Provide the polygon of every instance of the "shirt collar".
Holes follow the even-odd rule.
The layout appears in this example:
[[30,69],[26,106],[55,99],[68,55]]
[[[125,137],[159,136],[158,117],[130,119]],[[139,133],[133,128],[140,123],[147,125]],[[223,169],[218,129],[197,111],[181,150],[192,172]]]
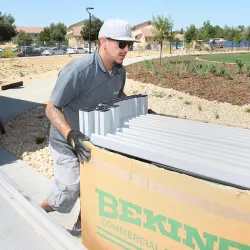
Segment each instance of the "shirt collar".
[[[97,59],[98,65],[101,69],[104,72],[108,72],[105,67],[103,63],[102,59],[99,54],[99,48],[95,50],[95,56]],[[120,74],[120,70],[118,69],[123,65],[118,65],[113,67],[111,73],[112,71],[111,75],[113,75],[117,73],[118,74]]]

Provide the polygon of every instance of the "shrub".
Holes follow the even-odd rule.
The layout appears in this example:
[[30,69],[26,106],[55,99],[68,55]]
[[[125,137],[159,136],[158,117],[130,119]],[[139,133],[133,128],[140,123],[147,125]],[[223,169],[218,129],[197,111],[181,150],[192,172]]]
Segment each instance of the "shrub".
[[234,79],[231,74],[227,71],[224,73],[224,77],[229,80],[233,80]]
[[146,60],[144,61],[145,69],[147,72],[153,72],[155,68],[155,61],[153,60]]
[[247,65],[246,72],[246,76],[249,77],[250,77],[250,65]]
[[216,76],[221,76],[221,77],[225,76],[225,72],[227,72],[226,68],[223,66],[219,67],[218,68],[216,74]]
[[5,49],[2,53],[2,57],[5,58],[12,58],[13,59],[18,56],[18,52],[14,52],[13,53],[12,48],[8,47],[9,48],[5,48]]
[[244,65],[244,64],[241,59],[236,59],[236,63],[238,68],[238,74],[240,74]]
[[241,106],[241,103],[236,101],[235,101],[231,103],[233,104],[231,105],[236,105]]
[[216,75],[217,71],[217,66],[213,64],[210,64],[208,68],[209,72],[212,74]]

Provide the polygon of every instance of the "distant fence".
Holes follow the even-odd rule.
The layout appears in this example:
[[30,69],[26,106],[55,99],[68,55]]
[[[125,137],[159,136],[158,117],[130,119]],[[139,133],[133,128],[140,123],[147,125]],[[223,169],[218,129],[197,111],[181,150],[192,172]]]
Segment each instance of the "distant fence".
[[214,48],[216,48],[219,43],[221,43],[222,44],[224,48],[229,48],[236,47],[234,48],[238,47],[236,48],[243,47],[248,48],[250,45],[249,41],[245,41],[247,40],[243,41],[237,44],[235,41],[231,41],[215,42],[216,43],[210,42],[205,42],[205,44],[207,44]]
[[[249,50],[250,52],[250,42],[246,40],[239,43],[238,44],[234,41],[213,42],[204,42],[204,44],[206,44],[210,46],[212,48],[217,49],[220,51],[224,49],[226,51],[241,50],[245,50],[243,51]],[[182,50],[186,48],[192,48],[192,45],[189,44],[183,41],[176,41],[178,42],[173,42],[171,43],[171,47],[174,51],[176,49],[180,49]],[[156,41],[155,43],[150,45],[151,44],[146,45],[145,49],[148,50],[159,50],[160,48],[159,44]],[[169,48],[170,46],[170,42],[168,41],[164,41],[163,44],[163,48]],[[138,51],[140,46],[134,46],[134,51]],[[219,46],[217,45],[222,44],[222,48]]]

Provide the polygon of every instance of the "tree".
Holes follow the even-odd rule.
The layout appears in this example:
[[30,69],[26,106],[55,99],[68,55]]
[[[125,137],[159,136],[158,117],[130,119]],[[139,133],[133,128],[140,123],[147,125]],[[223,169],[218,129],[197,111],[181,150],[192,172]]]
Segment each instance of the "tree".
[[175,30],[175,33],[178,34],[184,34],[184,29],[182,28],[179,30]]
[[27,46],[31,45],[33,41],[30,35],[26,33],[27,32],[20,30],[22,31],[18,32],[18,34],[16,38],[17,40],[18,45],[21,46]]
[[235,41],[238,46],[240,42],[244,40],[244,37],[242,32],[241,31],[241,30],[236,29],[234,32],[233,36],[233,40]]
[[40,32],[38,39],[39,39],[39,43],[46,44],[52,43],[51,42],[52,38],[51,40],[50,29],[47,27],[46,26],[43,30],[43,31]]
[[156,19],[153,15],[153,32],[155,41],[157,41],[160,45],[161,46],[160,51],[160,65],[162,60],[162,55],[163,41],[167,41],[166,40],[171,42],[173,39],[172,29],[174,25],[173,21],[170,16],[169,18],[157,15]]
[[244,40],[245,38],[248,42],[248,49],[249,51],[250,43],[250,26],[249,26],[245,29],[244,34]]
[[[91,43],[94,42],[95,44],[96,45],[98,41],[98,34],[100,30],[100,29],[104,22],[97,18],[93,15],[91,19],[91,24],[90,39]],[[84,24],[81,31],[81,34],[84,40],[88,41],[89,39],[89,21],[87,18],[85,21],[84,19]]]
[[209,41],[209,39],[214,38],[215,38],[215,30],[213,26],[211,25],[209,20],[208,20],[204,22],[203,23],[203,27],[200,28],[199,33],[199,39],[206,41]]
[[241,31],[239,32],[244,32],[245,28],[245,26],[243,25],[238,25],[238,27],[237,28]]
[[194,40],[197,40],[198,31],[195,25],[193,24],[192,23],[188,29],[187,27],[187,31],[185,33],[185,40],[188,44],[189,43]]
[[51,22],[49,29],[50,33],[50,37],[52,41],[58,43],[56,42],[61,43],[64,41],[65,41],[66,29],[67,29],[65,24],[61,23],[56,24],[52,23]]
[[214,27],[215,37],[213,38],[224,38],[224,29],[217,25]]
[[14,24],[15,20],[12,15],[8,14],[10,15],[4,14],[3,16],[1,12],[0,13],[0,41],[3,42],[7,42],[11,40],[12,38],[16,36],[17,32],[16,33],[16,28]]
[[233,41],[234,33],[234,29],[227,26],[226,25],[224,29],[225,39],[228,41]]

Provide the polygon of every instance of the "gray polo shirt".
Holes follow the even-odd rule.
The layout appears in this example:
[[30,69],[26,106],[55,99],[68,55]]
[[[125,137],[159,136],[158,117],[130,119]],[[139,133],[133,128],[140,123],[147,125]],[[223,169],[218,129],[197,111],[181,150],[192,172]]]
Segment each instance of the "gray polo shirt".
[[[105,68],[101,58],[99,55],[99,50],[95,50],[97,51],[85,57],[77,58],[64,67],[59,73],[58,78],[52,93],[50,100],[56,107],[61,108],[66,120],[72,129],[79,131],[79,109],[87,108],[92,109],[96,108],[99,103],[117,98],[122,92],[125,84],[126,76],[125,68],[121,65],[115,66],[109,73]],[[49,141],[52,147],[60,153],[68,155],[74,154],[71,147],[60,132],[51,124]]]

